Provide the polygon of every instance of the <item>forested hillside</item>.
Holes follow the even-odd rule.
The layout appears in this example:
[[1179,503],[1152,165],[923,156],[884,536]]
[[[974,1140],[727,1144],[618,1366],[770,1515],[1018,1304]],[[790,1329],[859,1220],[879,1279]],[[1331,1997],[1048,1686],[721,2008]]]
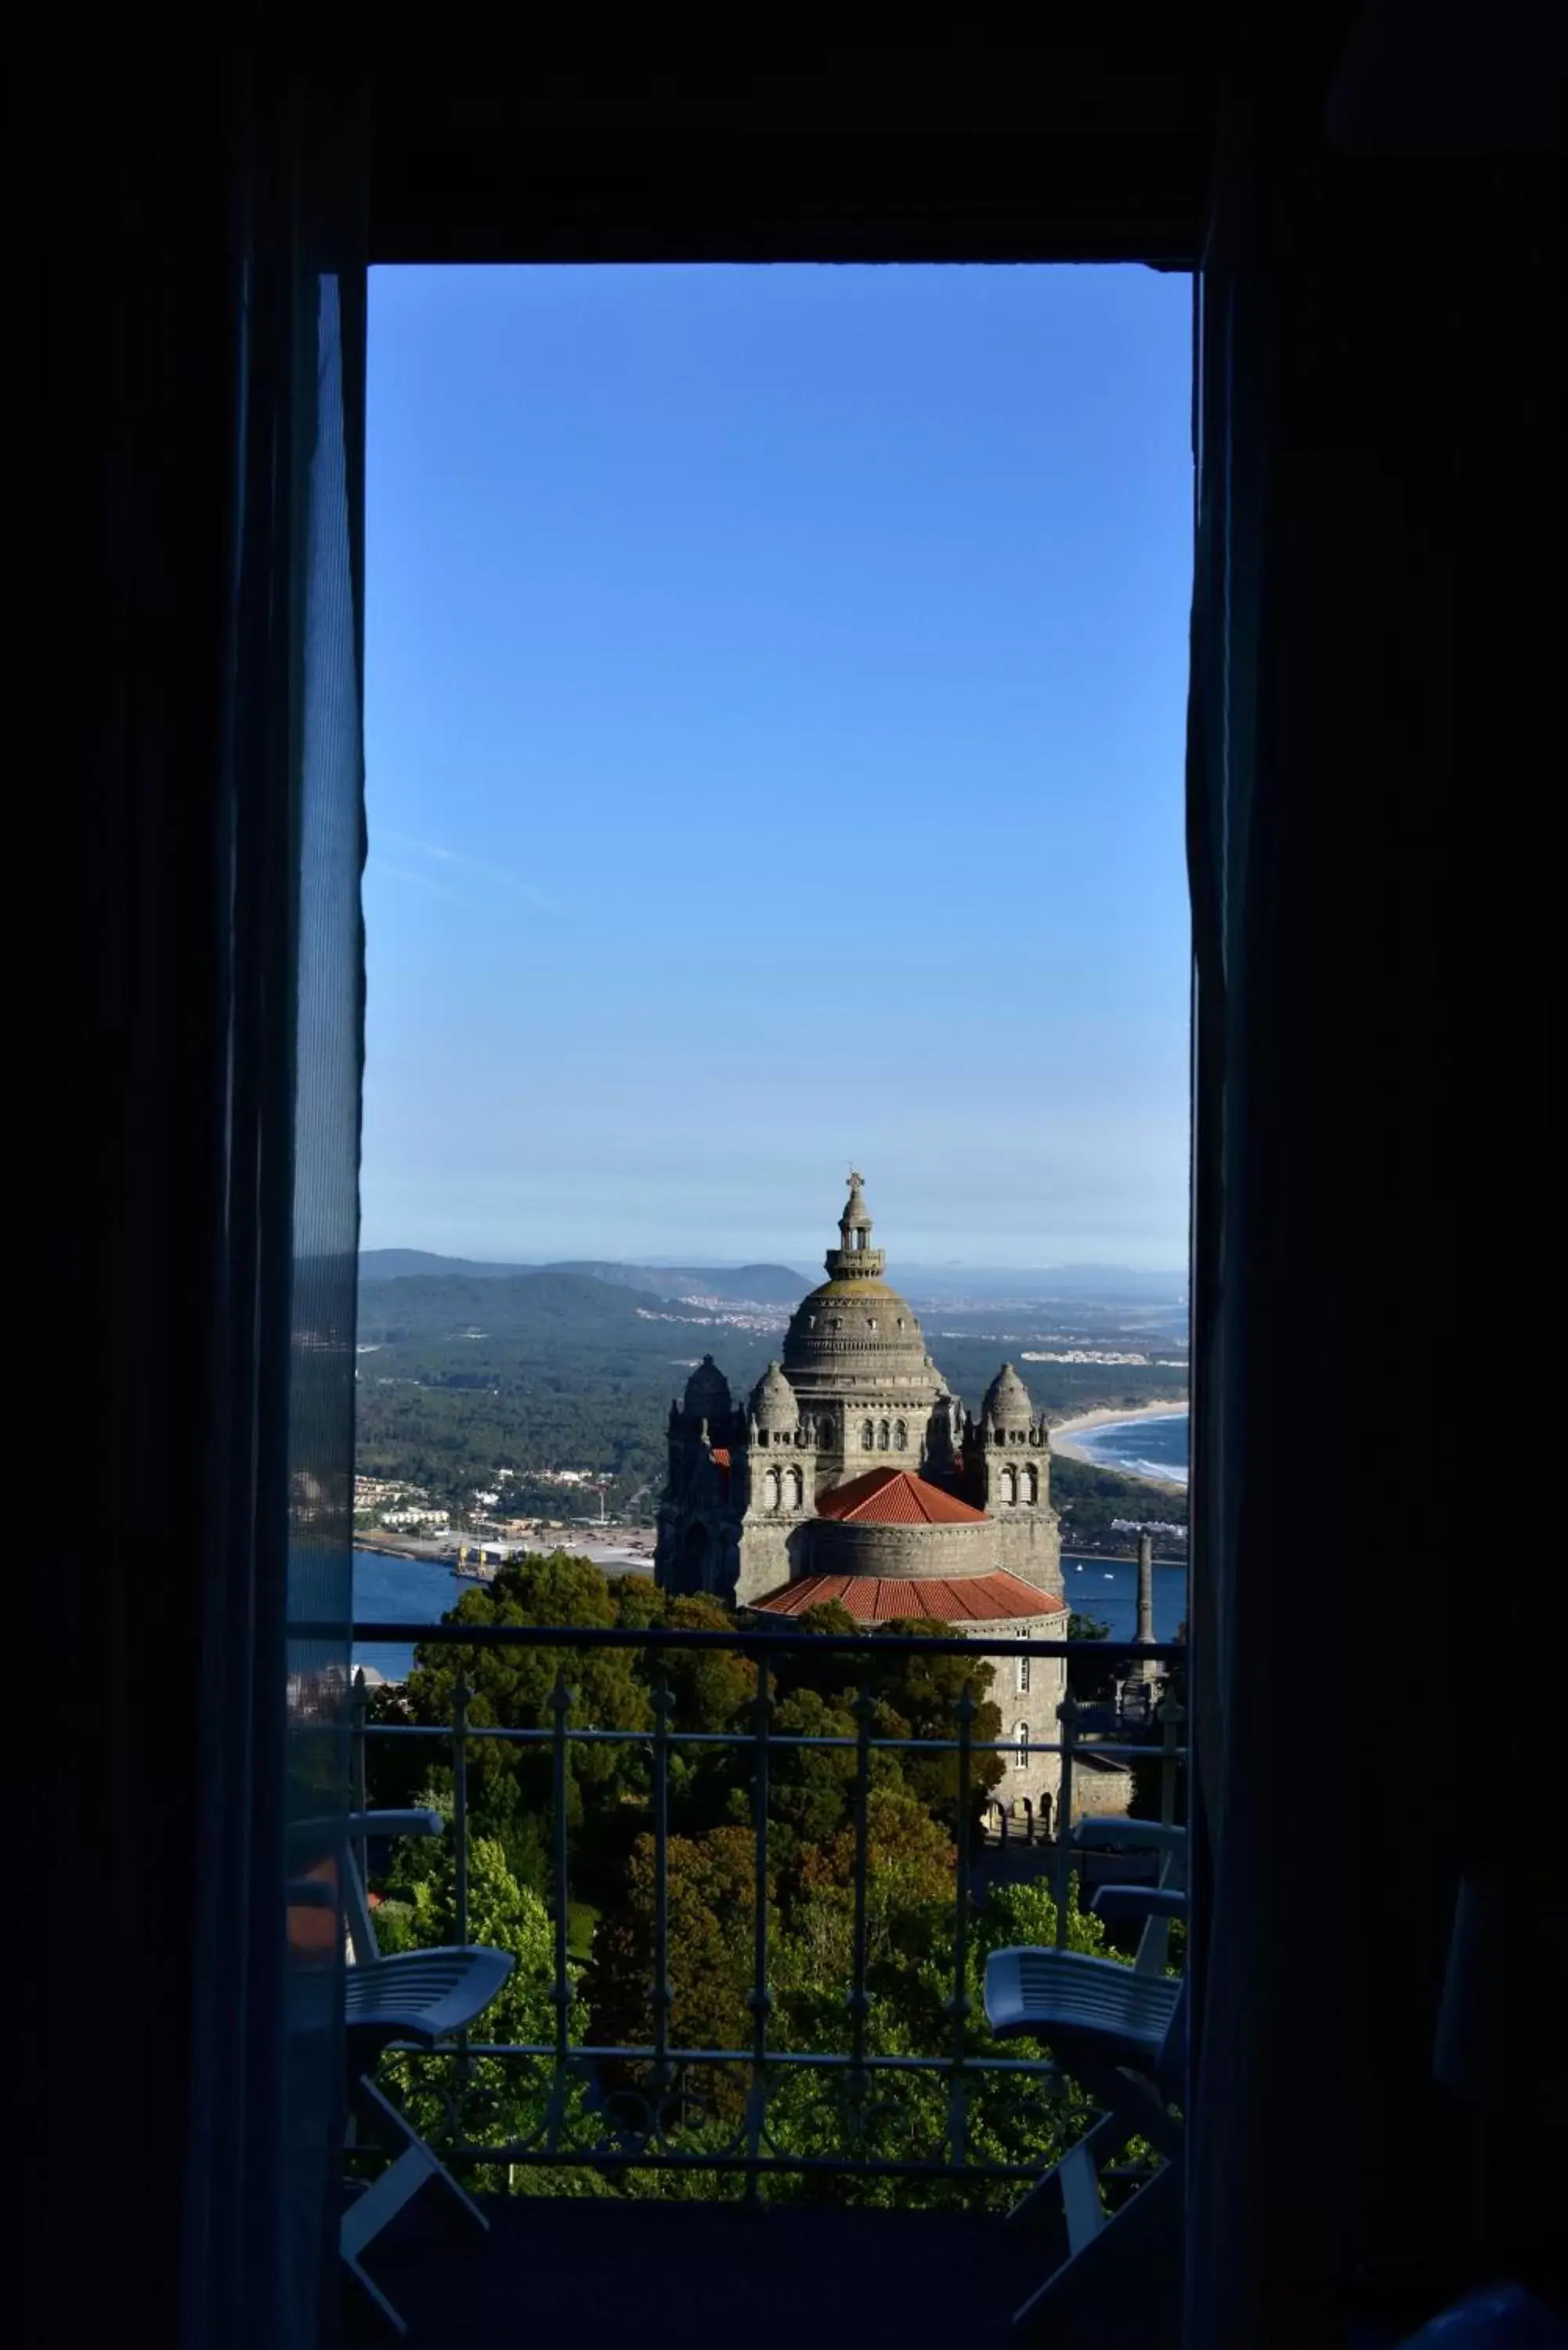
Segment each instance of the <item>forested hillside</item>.
[[[543,1268],[529,1273],[418,1274],[360,1284],[358,1465],[361,1472],[424,1487],[436,1503],[459,1510],[504,1467],[516,1472],[510,1497],[518,1512],[554,1515],[589,1506],[529,1477],[570,1468],[606,1475],[607,1508],[649,1513],[664,1473],[666,1414],[695,1360],[711,1351],[742,1401],[782,1344],[781,1316],[761,1328],[583,1271]],[[1102,1405],[1128,1409],[1187,1392],[1181,1366],[1023,1362],[1036,1407],[1056,1417]],[[1112,1515],[1137,1515],[1151,1489],[1109,1473],[1059,1462],[1057,1494],[1073,1504],[1073,1539],[1103,1546]],[[931,1340],[938,1367],[974,1409],[1002,1357],[1000,1336],[948,1332]],[[1167,1499],[1140,1513],[1169,1516]]]

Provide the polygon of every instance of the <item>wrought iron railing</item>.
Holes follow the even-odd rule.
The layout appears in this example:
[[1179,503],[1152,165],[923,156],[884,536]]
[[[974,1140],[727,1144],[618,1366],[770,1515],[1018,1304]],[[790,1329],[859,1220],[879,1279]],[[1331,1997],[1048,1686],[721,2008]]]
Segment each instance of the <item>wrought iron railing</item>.
[[[970,1834],[977,1755],[1015,1756],[1016,1738],[976,1739],[977,1695],[967,1677],[953,1700],[950,1737],[875,1735],[876,1705],[866,1687],[854,1697],[852,1735],[782,1732],[772,1721],[776,1669],[786,1657],[960,1658],[980,1668],[1016,1658],[1173,1666],[1185,1661],[1181,1646],[907,1635],[440,1623],[419,1632],[425,1652],[526,1648],[560,1658],[544,1721],[515,1728],[471,1719],[472,1688],[460,1670],[449,1722],[368,1721],[364,1677],[357,1676],[350,1711],[356,1806],[365,1806],[372,1741],[429,1742],[451,1755],[452,1939],[471,1939],[471,1767],[475,1748],[493,1742],[548,1755],[552,2028],[547,2037],[507,2042],[473,2036],[436,2054],[392,2050],[382,2064],[404,2097],[420,2100],[420,2126],[450,2162],[504,2168],[682,2171],[740,2178],[750,2194],[763,2177],[819,2174],[1002,2183],[1037,2177],[1051,2144],[1064,2147],[1088,2118],[1046,2051],[1016,2054],[985,2043],[971,1950],[985,1903],[975,1886],[979,1837]],[[869,1814],[875,1756],[883,1752],[954,1758],[956,1822],[942,2046],[879,2045],[868,1949]],[[574,2035],[582,2022],[570,1946],[572,1871],[569,1781],[572,1749],[628,1744],[644,1750],[653,1878],[649,2035],[640,2042],[604,2044]],[[748,2036],[737,2046],[681,2045],[670,2030],[680,1985],[670,1918],[670,1758],[685,1748],[732,1752],[749,1787],[753,1904]],[[837,2045],[784,2046],[771,2028],[777,2004],[770,1924],[770,1779],[775,1756],[795,1748],[852,1755],[853,1860],[848,1965]],[[712,1648],[750,1659],[757,1675],[749,1724],[719,1731],[678,1727],[668,1679],[651,1679],[649,1727],[607,1729],[576,1720],[570,1661],[607,1648],[659,1656]],[[1076,1915],[1076,1849],[1062,1831],[1073,1820],[1080,1706],[1068,1695],[1058,1708],[1059,1737],[1033,1742],[1032,1752],[1061,1756],[1056,1835],[1044,1856],[1058,1943],[1068,1940]],[[1151,1739],[1094,1740],[1100,1760],[1158,1764],[1162,1817],[1173,1817],[1185,1756],[1177,1707],[1166,1706]],[[1009,2114],[1008,2143],[979,2142],[970,2121],[986,2088]],[[407,1625],[358,1624],[357,1642],[407,1640]],[[826,2090],[803,2115],[798,2088],[806,2078]],[[711,2085],[732,2084],[728,2108]]]

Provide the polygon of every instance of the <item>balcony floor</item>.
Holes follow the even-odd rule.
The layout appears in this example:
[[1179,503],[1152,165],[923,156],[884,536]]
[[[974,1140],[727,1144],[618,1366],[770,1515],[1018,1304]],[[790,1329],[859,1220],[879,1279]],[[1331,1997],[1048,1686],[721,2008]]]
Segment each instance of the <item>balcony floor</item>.
[[[1010,2328],[1010,2313],[1050,2272],[1059,2256],[1052,2232],[1026,2235],[990,2215],[789,2206],[748,2210],[736,2204],[516,2197],[486,2199],[493,2234],[483,2241],[463,2223],[439,2189],[428,2189],[367,2251],[365,2265],[410,2324],[410,2341],[434,2350],[535,2350],[541,2342],[675,2350],[865,2350],[880,2344],[909,2350],[998,2350],[1021,2339]],[[1136,2280],[1130,2279],[1127,2309],[1096,2309],[1092,2333],[1054,2325],[1027,2337],[1065,2350],[1106,2350],[1125,2343],[1165,2350],[1163,2338],[1136,2309]],[[389,2340],[356,2287],[348,2287],[346,2340],[357,2344]]]

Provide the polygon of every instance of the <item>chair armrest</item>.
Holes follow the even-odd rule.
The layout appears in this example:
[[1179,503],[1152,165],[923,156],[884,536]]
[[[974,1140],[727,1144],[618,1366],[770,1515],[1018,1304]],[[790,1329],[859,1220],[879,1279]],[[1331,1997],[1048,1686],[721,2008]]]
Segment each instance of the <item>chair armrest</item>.
[[1100,1887],[1088,1906],[1093,1913],[1105,1919],[1116,1922],[1145,1914],[1184,1918],[1187,1914],[1187,1894],[1179,1889],[1129,1884]]
[[394,1838],[415,1835],[441,1835],[444,1831],[445,1822],[441,1813],[432,1809],[410,1809],[406,1810],[381,1810],[349,1814],[347,1822],[348,1835],[356,1837]]
[[1090,1816],[1075,1822],[1070,1832],[1071,1841],[1080,1846],[1112,1849],[1132,1847],[1175,1853],[1186,1852],[1187,1832],[1184,1827],[1115,1815]]

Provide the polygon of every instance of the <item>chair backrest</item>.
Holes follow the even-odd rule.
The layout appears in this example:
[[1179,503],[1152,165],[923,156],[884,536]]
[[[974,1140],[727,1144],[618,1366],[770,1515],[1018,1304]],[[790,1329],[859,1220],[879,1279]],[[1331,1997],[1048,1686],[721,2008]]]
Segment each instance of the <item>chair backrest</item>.
[[351,1835],[345,1846],[342,1907],[346,1942],[346,1960],[350,1966],[374,1961],[380,1955],[360,1862],[364,1846]]
[[[1188,1838],[1185,1828],[1116,1816],[1080,1819],[1072,1831],[1073,1841],[1084,1847],[1153,1852],[1158,1856],[1155,1881],[1158,1890],[1168,1896],[1186,1892]],[[1141,1932],[1134,1961],[1135,1970],[1143,1975],[1163,1975],[1168,1960],[1170,1914],[1168,1908],[1159,1912],[1150,1911]]]
[[1185,2093],[1186,2078],[1188,1989],[1187,1978],[1183,1976],[1176,2002],[1172,2011],[1159,2054],[1153,2068],[1153,2077],[1162,2097],[1168,2103],[1179,2104]]
[[[1142,1974],[1163,1975],[1168,1961],[1170,1914],[1151,1911],[1146,1920],[1135,1956],[1135,1971]],[[1179,1845],[1168,1846],[1162,1853],[1157,1882],[1159,1891],[1186,1893],[1186,1850],[1185,1840]]]
[[389,1842],[409,1836],[440,1836],[445,1825],[441,1813],[427,1806],[409,1809],[378,1809],[350,1813],[348,1822],[348,1835],[345,1856],[343,1905],[348,1962],[361,1964],[379,1959],[380,1954],[366,1886],[368,1838]]

